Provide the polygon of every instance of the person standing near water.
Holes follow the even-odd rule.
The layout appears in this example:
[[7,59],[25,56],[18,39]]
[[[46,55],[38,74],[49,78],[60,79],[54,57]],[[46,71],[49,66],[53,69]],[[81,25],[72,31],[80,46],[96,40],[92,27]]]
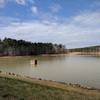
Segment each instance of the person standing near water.
[[31,60],[31,64],[33,65],[37,65],[37,59],[33,60]]
[[35,59],[34,64],[37,65],[37,59]]

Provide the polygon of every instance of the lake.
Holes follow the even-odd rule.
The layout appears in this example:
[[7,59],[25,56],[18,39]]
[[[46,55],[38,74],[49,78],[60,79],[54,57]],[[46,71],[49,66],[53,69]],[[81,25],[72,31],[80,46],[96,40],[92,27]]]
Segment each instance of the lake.
[[[0,70],[8,72],[15,72],[13,73],[24,75],[33,77],[40,78],[48,80],[53,80],[61,82],[72,83],[78,83],[84,85],[93,87],[98,88],[100,88],[100,57],[92,56],[86,56],[76,55],[72,56],[64,55],[55,55],[53,56],[33,56],[15,57],[1,57],[0,60]],[[33,60],[36,59],[38,60],[38,62],[37,66],[31,64],[31,60]]]

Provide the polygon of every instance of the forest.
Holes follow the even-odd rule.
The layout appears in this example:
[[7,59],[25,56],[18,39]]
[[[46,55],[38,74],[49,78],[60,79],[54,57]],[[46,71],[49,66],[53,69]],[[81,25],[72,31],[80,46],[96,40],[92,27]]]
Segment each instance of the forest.
[[19,40],[8,38],[4,38],[2,41],[0,38],[0,56],[21,56],[34,55],[49,54],[54,54],[65,53],[66,51],[66,49],[64,45],[60,44],[45,43],[40,42],[36,43],[34,43],[27,41],[23,40]]

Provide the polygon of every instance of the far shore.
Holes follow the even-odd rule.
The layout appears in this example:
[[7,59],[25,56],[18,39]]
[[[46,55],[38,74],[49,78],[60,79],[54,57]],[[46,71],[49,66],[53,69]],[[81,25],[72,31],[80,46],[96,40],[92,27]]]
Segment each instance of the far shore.
[[58,82],[50,80],[44,80],[40,78],[33,78],[28,76],[24,76],[16,74],[9,72],[2,72],[1,70],[0,75],[0,77],[7,78],[9,78],[19,80],[26,82],[38,84],[45,86],[53,87],[56,88],[61,89],[67,91],[71,91],[83,93],[88,95],[91,94],[96,95],[100,95],[100,89],[98,89],[90,87],[85,86],[78,84],[74,84],[68,83],[70,84],[59,82]]
[[100,52],[70,52],[66,55],[74,56],[72,55],[83,55],[96,56],[100,56]]
[[20,57],[27,56],[25,57],[36,56],[70,56],[79,55],[83,55],[96,56],[100,56],[100,52],[67,52],[69,53],[59,54],[48,54],[34,55],[30,55],[16,56],[17,55],[9,56],[0,56],[0,58],[4,58],[15,57]]
[[25,55],[21,56],[23,55],[20,55],[16,56],[18,55],[8,56],[10,55],[6,56],[8,55],[4,56],[0,56],[0,58],[4,58],[15,57],[22,57],[27,56],[25,57],[36,56],[62,56],[70,54],[68,53],[64,54],[66,53],[62,54],[47,54],[35,55]]

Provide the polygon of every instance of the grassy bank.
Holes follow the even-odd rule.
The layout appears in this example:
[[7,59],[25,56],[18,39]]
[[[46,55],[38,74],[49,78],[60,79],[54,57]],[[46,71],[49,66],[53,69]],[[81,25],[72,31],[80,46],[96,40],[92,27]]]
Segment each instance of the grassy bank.
[[0,75],[0,100],[100,100],[100,91],[98,90],[91,90],[87,88],[88,89],[85,89],[81,87],[68,85],[66,84],[57,83],[57,82],[41,80],[32,78],[33,79],[29,78],[20,76],[11,75],[11,74],[9,75],[2,73]]

